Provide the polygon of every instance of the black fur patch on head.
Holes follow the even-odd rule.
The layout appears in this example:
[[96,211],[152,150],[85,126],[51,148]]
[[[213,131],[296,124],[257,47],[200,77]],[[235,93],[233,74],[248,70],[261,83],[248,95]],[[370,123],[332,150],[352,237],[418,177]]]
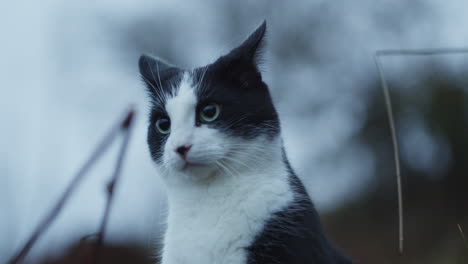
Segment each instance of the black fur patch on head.
[[[200,126],[205,125],[218,129],[231,136],[252,139],[259,136],[275,137],[279,132],[279,120],[266,84],[263,81],[258,66],[264,41],[264,37],[266,30],[266,23],[264,22],[240,45],[227,54],[208,66],[198,68],[190,72],[198,101],[198,105],[194,117],[194,125]],[[140,73],[146,85],[152,100],[152,105],[148,130],[148,143],[152,157],[157,162],[161,161],[165,142],[170,134],[163,135],[156,130],[155,123],[159,118],[168,116],[165,109],[165,94],[175,95],[174,88],[179,86],[184,71],[157,58],[147,55],[141,55],[139,62]],[[218,104],[221,109],[219,117],[215,121],[208,123],[203,123],[200,119],[200,112],[204,106],[212,103]]]
[[162,158],[164,151],[165,142],[166,142],[170,134],[162,134],[157,130],[156,126],[156,122],[159,118],[163,117],[167,117],[167,114],[163,107],[153,103],[151,108],[148,129],[147,137],[147,141],[151,155],[152,159],[156,162],[160,164],[162,162]]
[[224,130],[222,131],[232,136],[239,136],[248,139],[263,135],[274,137],[279,133],[279,123],[278,116],[273,104],[267,85],[263,82],[261,74],[258,68],[258,64],[261,57],[261,50],[264,45],[264,37],[266,30],[266,24],[264,21],[261,26],[256,30],[239,46],[226,55],[221,57],[215,62],[205,67],[199,68],[194,71],[195,83],[199,84],[198,94],[197,95],[201,106],[207,103],[213,102],[219,104],[222,108],[220,116],[217,122],[214,122],[208,125]]
[[163,106],[165,105],[164,94],[173,94],[173,87],[177,87],[180,82],[182,76],[183,70],[173,66],[162,60],[153,56],[144,54],[145,55],[140,56],[139,63],[139,70],[142,78],[146,85],[148,92],[151,97],[153,103]]
[[157,131],[156,126],[156,121],[160,118],[168,116],[165,107],[167,95],[170,95],[174,93],[174,87],[178,87],[181,81],[183,71],[166,63],[159,59],[149,55],[142,55],[139,60],[139,68],[142,78],[146,85],[151,101],[151,106],[147,136],[147,140],[151,155],[154,161],[160,163],[164,152],[164,146],[169,134],[162,134]]

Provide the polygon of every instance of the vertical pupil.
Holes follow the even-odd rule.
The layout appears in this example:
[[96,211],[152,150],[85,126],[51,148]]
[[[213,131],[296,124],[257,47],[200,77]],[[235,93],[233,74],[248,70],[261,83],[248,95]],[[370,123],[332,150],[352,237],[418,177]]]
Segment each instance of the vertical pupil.
[[160,130],[161,129],[165,131],[169,129],[169,127],[170,123],[168,119],[160,119],[158,123],[159,123]]
[[203,113],[204,111],[204,114],[208,117],[212,117],[216,114],[216,110],[214,106],[210,105],[205,107]]

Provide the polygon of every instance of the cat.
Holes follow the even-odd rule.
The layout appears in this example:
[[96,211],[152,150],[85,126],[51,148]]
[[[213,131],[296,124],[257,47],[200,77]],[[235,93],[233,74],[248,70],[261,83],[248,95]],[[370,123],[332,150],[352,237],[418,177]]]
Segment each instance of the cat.
[[183,70],[151,55],[142,55],[139,60],[139,71],[151,99],[147,140],[152,159],[166,186],[169,206],[167,223],[162,250],[162,264],[247,264],[280,263],[289,264],[322,263],[353,263],[333,246],[326,237],[320,223],[319,217],[303,185],[290,166],[282,144],[279,118],[272,101],[267,85],[262,79],[259,64],[265,44],[266,20],[242,44],[209,65],[191,70]]

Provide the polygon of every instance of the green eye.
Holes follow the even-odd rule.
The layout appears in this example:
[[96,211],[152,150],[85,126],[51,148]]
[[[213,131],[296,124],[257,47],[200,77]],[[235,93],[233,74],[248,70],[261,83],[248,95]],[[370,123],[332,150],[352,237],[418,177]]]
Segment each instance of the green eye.
[[170,129],[171,125],[170,120],[169,118],[161,118],[156,121],[156,127],[158,131],[162,134],[166,134],[170,133]]
[[207,122],[211,122],[215,120],[219,117],[220,111],[220,106],[217,104],[212,103],[205,106],[201,109],[200,116],[202,121]]

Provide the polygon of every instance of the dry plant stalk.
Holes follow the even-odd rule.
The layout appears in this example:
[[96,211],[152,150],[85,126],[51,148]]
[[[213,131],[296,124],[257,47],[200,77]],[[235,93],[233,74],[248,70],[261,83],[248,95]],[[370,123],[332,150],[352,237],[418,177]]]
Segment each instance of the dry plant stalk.
[[105,231],[108,221],[112,204],[114,199],[114,193],[115,187],[120,177],[124,158],[127,151],[129,141],[131,133],[131,129],[130,131],[134,113],[132,110],[128,115],[126,119],[122,124],[122,129],[125,129],[125,133],[124,137],[119,153],[112,177],[109,182],[107,186],[106,192],[107,196],[106,204],[104,213],[99,230],[94,254],[93,259],[93,263],[96,264],[99,262],[100,252],[104,239],[105,235]]
[[[71,196],[85,177],[89,171],[115,140],[120,133],[124,133],[125,137],[119,155],[112,180],[112,194],[113,192],[113,187],[117,181],[121,170],[124,155],[126,151],[129,139],[131,127],[135,111],[131,108],[125,115],[123,119],[113,126],[111,130],[105,135],[91,155],[81,168],[80,168],[75,176],[69,184],[52,209],[40,223],[21,249],[8,263],[14,264],[21,263],[29,251],[37,241],[49,227],[59,214]],[[103,231],[107,222],[108,214],[112,200],[113,195],[108,195],[105,215],[101,225],[98,242],[96,245],[97,250],[101,246],[103,237]]]
[[466,248],[468,249],[468,241],[467,241],[464,233],[462,228],[460,224],[457,224],[457,226],[463,241]]
[[384,95],[390,128],[394,153],[398,199],[399,244],[398,246],[400,253],[403,253],[404,243],[404,222],[403,201],[403,197],[401,177],[401,170],[399,154],[399,146],[396,131],[391,99],[387,82],[385,78],[383,67],[380,60],[380,57],[389,56],[413,56],[430,55],[453,54],[468,53],[468,48],[438,48],[434,49],[405,49],[383,50],[379,50],[375,52],[374,58],[379,74]]

